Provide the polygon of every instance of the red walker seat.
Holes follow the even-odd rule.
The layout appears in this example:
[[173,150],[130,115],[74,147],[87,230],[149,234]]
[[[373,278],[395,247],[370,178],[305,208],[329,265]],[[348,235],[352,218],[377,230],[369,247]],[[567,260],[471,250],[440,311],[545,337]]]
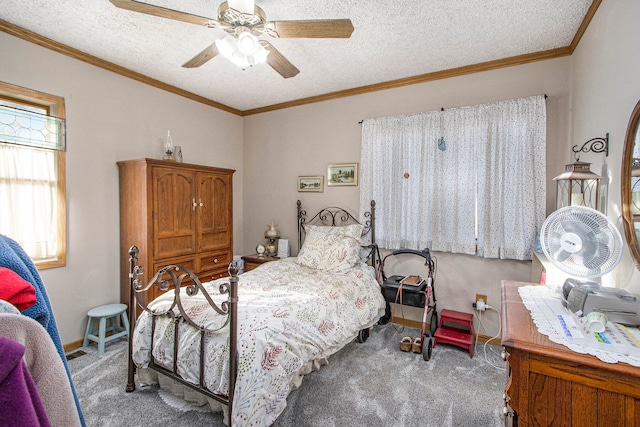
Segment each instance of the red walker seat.
[[442,343],[455,345],[464,348],[468,350],[472,359],[473,357],[473,315],[468,313],[458,312],[458,311],[443,309],[440,314],[440,321],[439,326],[434,335],[433,348],[435,348],[437,343]]

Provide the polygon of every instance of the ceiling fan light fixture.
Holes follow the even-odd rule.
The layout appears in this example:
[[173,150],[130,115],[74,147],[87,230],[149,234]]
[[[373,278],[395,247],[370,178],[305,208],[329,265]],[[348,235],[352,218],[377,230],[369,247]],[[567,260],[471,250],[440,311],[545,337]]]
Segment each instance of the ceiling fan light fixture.
[[254,59],[257,64],[266,62],[268,56],[270,52],[266,49],[260,44],[258,42],[258,46],[257,51],[253,56]]
[[217,48],[221,55],[230,60],[232,56],[237,49],[237,44],[235,39],[232,35],[228,35],[222,39],[217,39],[215,42]]
[[238,51],[236,50],[233,54],[230,59],[231,62],[237,66],[244,69],[248,67],[250,67],[254,65],[252,58],[242,54]]
[[266,62],[269,52],[261,45],[256,36],[248,32],[241,32],[237,39],[231,35],[228,35],[222,39],[215,40],[216,46],[221,55],[226,58],[235,65],[243,69],[258,64]]
[[257,53],[259,48],[261,47],[256,36],[246,31],[239,33],[237,41],[237,50],[242,54],[246,56],[253,55]]
[[254,13],[254,0],[228,0],[228,6],[233,9],[244,14],[248,14],[253,15]]

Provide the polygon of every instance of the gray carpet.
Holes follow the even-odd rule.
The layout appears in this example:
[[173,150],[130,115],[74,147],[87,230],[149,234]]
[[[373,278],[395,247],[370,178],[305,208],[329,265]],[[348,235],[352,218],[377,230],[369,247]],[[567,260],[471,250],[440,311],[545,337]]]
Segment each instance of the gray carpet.
[[[408,426],[503,426],[502,397],[505,381],[505,371],[494,366],[505,368],[500,358],[500,346],[487,345],[487,361],[482,344],[478,344],[472,360],[464,349],[447,345],[438,345],[433,351],[431,361],[425,362],[420,354],[401,352],[397,346],[403,335],[419,336],[420,331],[408,328],[399,335],[391,325],[373,327],[371,336],[364,344],[351,343],[328,360],[330,364],[306,376],[300,388],[292,391],[287,399],[287,407],[273,426],[280,427],[296,426],[331,427],[365,425],[369,427]],[[104,355],[99,356],[94,346],[84,350],[88,353],[69,361],[71,373],[88,426],[194,426],[198,425],[223,426],[222,414],[207,412],[203,409],[185,405],[156,386],[140,388],[131,393],[125,393],[127,341],[118,340],[108,344]]]

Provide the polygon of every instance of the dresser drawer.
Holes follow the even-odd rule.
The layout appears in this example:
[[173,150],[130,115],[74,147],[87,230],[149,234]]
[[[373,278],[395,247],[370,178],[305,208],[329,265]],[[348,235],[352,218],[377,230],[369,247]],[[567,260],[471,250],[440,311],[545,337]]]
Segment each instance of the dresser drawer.
[[228,277],[228,267],[232,260],[232,256],[230,251],[219,251],[217,252],[210,253],[200,256],[198,259],[198,269],[197,273],[201,281],[208,281],[222,277]]
[[[195,272],[195,265],[193,257],[182,257],[184,258],[165,259],[153,264],[153,270],[145,273],[146,277],[145,281],[148,282],[154,277],[158,270],[169,265],[174,265],[182,267],[194,272]],[[153,300],[165,292],[160,290],[159,291],[157,284],[154,284],[150,290]],[[164,273],[162,278],[172,283],[170,275],[168,273]],[[187,277],[182,284],[184,285],[192,283]],[[177,271],[173,270],[177,275],[184,274],[183,270]]]
[[[149,272],[145,271],[146,275],[148,272],[147,281],[151,280],[158,270],[165,267],[169,265],[174,265],[182,267],[187,269],[195,273],[195,265],[193,257],[183,257],[185,258],[164,259],[153,264],[153,270]],[[167,274],[165,277],[169,277]]]

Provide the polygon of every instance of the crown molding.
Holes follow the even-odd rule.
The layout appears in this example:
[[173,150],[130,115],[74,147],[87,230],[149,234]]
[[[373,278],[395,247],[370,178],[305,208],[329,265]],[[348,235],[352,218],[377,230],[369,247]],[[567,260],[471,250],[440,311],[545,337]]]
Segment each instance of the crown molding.
[[364,94],[372,92],[390,89],[454,77],[534,62],[571,55],[570,46],[558,48],[545,51],[522,55],[496,60],[450,69],[390,81],[354,88],[325,94],[282,103],[249,110],[242,111],[242,115],[245,116],[292,107],[340,98]]
[[78,60],[152,86],[190,99],[237,115],[241,115],[241,111],[190,92],[176,87],[107,61],[73,48],[0,19],[0,30],[6,33]]
[[577,47],[579,43],[587,28],[595,14],[602,1],[603,0],[593,0],[593,1],[579,28],[570,45],[571,55]]

